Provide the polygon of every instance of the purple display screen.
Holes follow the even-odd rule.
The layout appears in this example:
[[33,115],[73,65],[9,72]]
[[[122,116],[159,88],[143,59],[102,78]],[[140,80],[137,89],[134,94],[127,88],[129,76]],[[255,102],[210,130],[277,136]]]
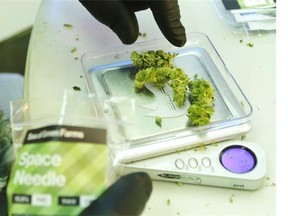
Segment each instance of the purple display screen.
[[230,146],[224,149],[220,154],[220,161],[223,166],[228,170],[234,173],[246,173],[250,171],[255,167],[257,162],[255,154],[249,149],[246,147],[238,145],[234,145],[236,146]]

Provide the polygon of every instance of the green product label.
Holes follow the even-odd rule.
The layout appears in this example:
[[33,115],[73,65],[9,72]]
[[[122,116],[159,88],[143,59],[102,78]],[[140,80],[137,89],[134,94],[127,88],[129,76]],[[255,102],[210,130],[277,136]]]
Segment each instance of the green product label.
[[77,215],[94,200],[105,190],[105,180],[107,168],[107,162],[106,130],[79,127],[63,126],[50,126],[34,130],[28,131],[23,147],[19,151],[17,158],[13,166],[8,185],[7,193],[8,195],[9,215]]

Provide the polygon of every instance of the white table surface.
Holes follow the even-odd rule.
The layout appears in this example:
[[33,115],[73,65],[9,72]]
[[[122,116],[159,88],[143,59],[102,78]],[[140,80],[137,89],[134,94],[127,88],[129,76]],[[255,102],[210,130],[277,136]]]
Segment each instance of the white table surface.
[[[246,191],[184,184],[181,188],[174,183],[153,181],[153,192],[142,215],[183,215],[193,215],[197,216],[208,215],[254,215],[275,215],[276,196],[275,175],[275,150],[276,146],[275,135],[275,32],[262,34],[248,34],[238,31],[234,31],[219,19],[210,0],[181,0],[180,5],[182,20],[187,32],[202,32],[207,34],[221,57],[252,105],[254,111],[251,119],[253,126],[252,131],[246,136],[246,140],[257,143],[263,147],[267,154],[267,176],[263,188],[255,191]],[[120,46],[121,42],[112,31],[93,18],[77,0],[44,0],[40,6],[32,34],[29,48],[25,78],[25,99],[43,98],[51,93],[62,95],[64,90],[70,89],[74,86],[78,86],[85,92],[85,85],[81,63],[82,54],[111,46]],[[150,40],[162,36],[154,21],[150,11],[146,10],[138,13],[140,32],[146,32],[148,36],[144,40]],[[65,23],[73,24],[73,28],[64,28]],[[246,46],[249,42],[254,43],[253,47]],[[230,202],[230,197],[234,194],[234,202]],[[77,48],[75,52],[70,52],[73,47]],[[169,198],[171,205],[166,205]]]

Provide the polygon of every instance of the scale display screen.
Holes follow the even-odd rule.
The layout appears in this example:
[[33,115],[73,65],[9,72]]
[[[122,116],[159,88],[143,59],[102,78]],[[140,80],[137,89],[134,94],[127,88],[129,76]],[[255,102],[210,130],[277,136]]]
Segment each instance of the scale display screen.
[[234,146],[230,146],[224,149],[220,154],[220,161],[223,166],[228,170],[234,173],[245,173],[249,172],[254,169],[257,163],[257,160],[255,155],[251,150],[246,147],[238,145]]

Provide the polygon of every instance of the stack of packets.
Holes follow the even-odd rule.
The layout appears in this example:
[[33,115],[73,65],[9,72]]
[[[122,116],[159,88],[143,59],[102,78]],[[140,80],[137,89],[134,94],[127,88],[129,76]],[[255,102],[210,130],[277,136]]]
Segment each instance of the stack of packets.
[[250,31],[257,30],[276,30],[276,0],[219,0],[223,5],[224,10],[231,16],[231,22],[234,22],[234,26],[245,26],[245,29]]

